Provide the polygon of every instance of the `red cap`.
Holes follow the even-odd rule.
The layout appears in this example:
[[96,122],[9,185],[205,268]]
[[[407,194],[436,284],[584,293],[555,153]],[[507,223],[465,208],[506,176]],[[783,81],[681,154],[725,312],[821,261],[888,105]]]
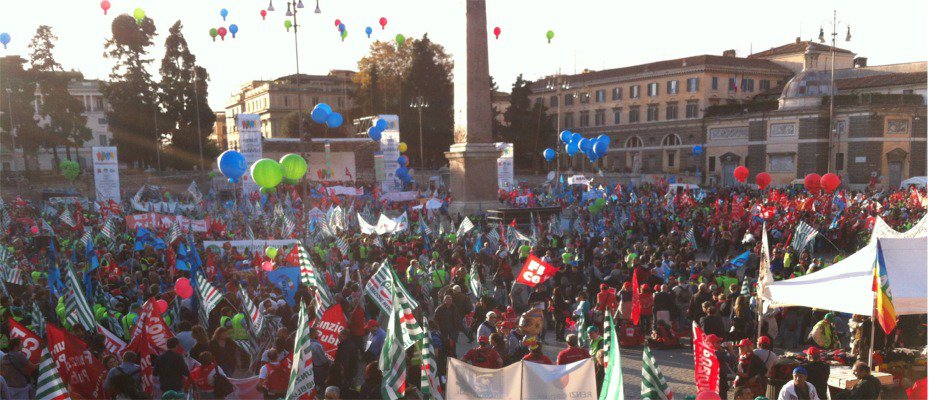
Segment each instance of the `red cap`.
[[654,291],[661,291],[661,285],[655,285],[654,287]]
[[815,357],[819,356],[822,352],[821,349],[818,348],[814,346],[810,346],[805,352],[806,354],[810,356]]
[[769,344],[771,343],[771,339],[768,337],[766,336],[762,336],[757,339],[757,341],[758,345],[765,344]]
[[512,327],[512,324],[508,321],[504,321],[499,324],[499,327],[503,327],[510,328]]
[[507,306],[506,308],[506,312],[513,312],[513,308],[511,306]]
[[740,340],[736,347],[753,346],[753,342],[750,339],[747,338]]
[[721,342],[722,339],[716,335],[712,334],[710,334],[705,337],[705,340],[711,343]]

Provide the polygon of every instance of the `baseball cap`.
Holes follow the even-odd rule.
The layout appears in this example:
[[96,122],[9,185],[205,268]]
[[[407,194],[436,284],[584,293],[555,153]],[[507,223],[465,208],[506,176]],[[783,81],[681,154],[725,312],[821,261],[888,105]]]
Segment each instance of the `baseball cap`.
[[512,326],[512,324],[511,323],[507,321],[504,321],[499,324],[500,329],[501,328],[511,328]]
[[811,346],[804,352],[808,355],[814,357],[818,356],[821,354],[822,350],[817,347],[813,346]]
[[824,317],[825,320],[831,321],[835,320],[835,315],[831,313],[826,313]]
[[720,342],[721,342],[722,339],[716,335],[712,334],[710,334],[705,337],[705,340],[711,343]]
[[758,345],[765,344],[769,344],[771,343],[771,339],[767,336],[762,336],[757,339],[757,341]]
[[736,347],[753,346],[753,342],[750,339],[747,338],[740,340]]
[[797,366],[799,367],[794,368],[792,372],[793,375],[802,375],[807,376],[808,372],[806,368],[802,366]]

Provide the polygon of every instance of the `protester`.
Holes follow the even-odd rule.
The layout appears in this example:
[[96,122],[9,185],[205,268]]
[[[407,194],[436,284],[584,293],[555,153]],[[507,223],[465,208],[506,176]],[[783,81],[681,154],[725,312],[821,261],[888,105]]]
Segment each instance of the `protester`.
[[853,369],[853,373],[858,381],[851,389],[841,392],[834,396],[835,399],[845,399],[874,400],[879,399],[882,393],[882,386],[880,381],[871,375],[870,368],[867,363],[859,361],[854,364]]
[[131,351],[126,351],[123,356],[123,362],[119,365],[114,367],[109,370],[104,383],[104,387],[106,391],[112,394],[112,398],[117,399],[142,399],[146,397],[141,388],[141,369],[138,363],[138,358],[137,354]]
[[11,397],[17,399],[32,398],[32,394],[34,389],[30,382],[30,375],[39,367],[33,364],[23,352],[23,346],[22,339],[18,338],[14,338],[9,340],[9,349],[5,355],[0,358],[0,373],[8,385]]
[[466,362],[478,367],[495,369],[503,366],[503,361],[497,352],[489,344],[489,337],[482,336],[477,339],[478,347],[468,350],[462,359]]
[[186,363],[182,354],[184,350],[179,339],[174,337],[167,340],[166,344],[167,348],[161,355],[155,358],[153,362],[154,370],[154,375],[158,377],[161,390],[165,391],[175,391],[180,392],[184,390],[184,380],[188,375],[189,368]]
[[793,379],[784,385],[781,389],[778,400],[820,400],[817,390],[813,384],[807,381],[807,377],[808,371],[803,367],[795,367],[792,372]]
[[591,356],[585,349],[579,346],[578,342],[577,335],[573,334],[569,334],[566,338],[566,342],[568,346],[557,355],[557,365],[562,365],[572,363],[584,359],[590,358]]

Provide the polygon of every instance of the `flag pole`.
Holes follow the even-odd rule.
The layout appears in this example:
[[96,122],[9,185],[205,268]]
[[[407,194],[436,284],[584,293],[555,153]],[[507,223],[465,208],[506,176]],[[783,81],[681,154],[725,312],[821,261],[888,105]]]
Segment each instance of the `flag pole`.
[[870,368],[874,368],[873,362],[874,346],[876,324],[876,320],[875,316],[877,312],[877,292],[873,291],[871,321],[871,330],[869,347],[868,358],[868,364]]

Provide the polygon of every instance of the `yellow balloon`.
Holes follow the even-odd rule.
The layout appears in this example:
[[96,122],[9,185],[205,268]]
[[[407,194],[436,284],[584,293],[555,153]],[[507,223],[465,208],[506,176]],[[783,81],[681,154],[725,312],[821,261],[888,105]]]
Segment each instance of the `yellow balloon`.
[[402,142],[401,142],[398,147],[399,151],[402,152],[402,153],[407,151],[408,147],[406,143]]

